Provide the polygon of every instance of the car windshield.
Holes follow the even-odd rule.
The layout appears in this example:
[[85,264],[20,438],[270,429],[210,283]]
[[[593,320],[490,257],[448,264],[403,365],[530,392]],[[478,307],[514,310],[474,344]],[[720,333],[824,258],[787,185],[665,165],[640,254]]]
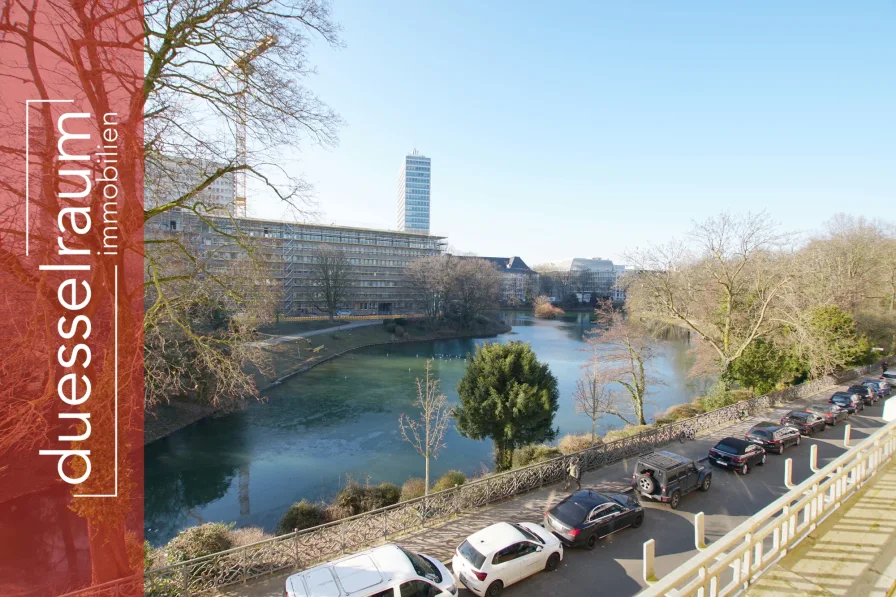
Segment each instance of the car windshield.
[[458,552],[475,568],[480,570],[485,560],[485,556],[475,549],[469,542],[465,540],[458,549]]
[[551,510],[551,514],[565,524],[574,526],[579,524],[584,521],[589,509],[573,500],[568,500],[563,501]]
[[740,454],[740,448],[729,445],[723,442],[718,443],[715,447],[716,450],[732,454]]
[[766,438],[770,435],[767,431],[760,429],[751,429],[748,434],[754,436],[756,436],[762,438]]
[[400,547],[399,548],[409,559],[416,573],[420,576],[438,582],[442,582],[442,576],[438,569],[432,562],[418,554],[412,553]]
[[545,543],[542,539],[532,532],[524,527],[520,525],[515,523],[510,524],[515,528],[529,540],[541,544]]
[[798,419],[802,420],[808,418],[808,413],[801,413],[793,412],[788,415],[788,418],[793,419]]

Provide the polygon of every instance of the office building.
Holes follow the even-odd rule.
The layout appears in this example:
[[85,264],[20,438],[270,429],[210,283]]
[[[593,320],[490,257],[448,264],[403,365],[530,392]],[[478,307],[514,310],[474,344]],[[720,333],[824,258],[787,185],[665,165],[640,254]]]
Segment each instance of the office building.
[[623,287],[618,283],[627,266],[614,264],[611,260],[599,258],[576,258],[543,264],[535,267],[539,274],[540,293],[548,296],[557,301],[572,300],[570,296],[575,296],[577,301],[582,302],[611,299],[615,302],[625,301],[625,293]]
[[431,159],[420,154],[415,150],[410,154],[406,155],[400,171],[398,185],[398,206],[397,229],[404,232],[425,234],[429,234],[430,228]]
[[147,236],[163,234],[177,234],[202,257],[207,257],[210,271],[224,270],[229,264],[245,257],[245,251],[226,234],[237,234],[248,238],[283,289],[282,313],[289,315],[309,314],[314,312],[311,297],[314,289],[312,267],[315,248],[325,244],[342,249],[352,266],[350,289],[343,308],[357,315],[381,315],[417,312],[416,295],[406,276],[406,268],[411,261],[422,257],[441,254],[444,250],[445,238],[414,232],[384,231],[364,228],[293,223],[276,220],[212,216],[207,218],[210,224],[183,210],[174,210],[147,223]]
[[[214,176],[218,168],[223,168],[222,164],[204,160],[193,160],[164,156],[160,159],[147,160],[145,166],[144,205],[149,208],[180,200],[185,194],[195,189]],[[236,206],[236,188],[234,172],[228,172],[217,177],[204,189],[188,200],[189,204],[200,206],[197,211],[225,214],[244,215],[244,206]]]

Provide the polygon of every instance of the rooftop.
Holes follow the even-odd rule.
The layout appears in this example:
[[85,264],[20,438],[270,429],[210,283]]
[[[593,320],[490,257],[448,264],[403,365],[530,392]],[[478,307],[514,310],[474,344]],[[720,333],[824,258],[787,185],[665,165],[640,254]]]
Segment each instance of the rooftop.
[[499,522],[476,532],[467,538],[468,543],[481,553],[486,556],[511,544],[525,539],[524,535],[517,529],[507,522]]

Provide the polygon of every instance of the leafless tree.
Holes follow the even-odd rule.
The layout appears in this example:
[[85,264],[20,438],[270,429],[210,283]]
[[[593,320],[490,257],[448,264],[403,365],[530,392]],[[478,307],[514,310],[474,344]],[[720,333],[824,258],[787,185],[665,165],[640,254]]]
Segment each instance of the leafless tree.
[[611,301],[607,300],[599,304],[595,312],[595,327],[585,332],[585,339],[592,351],[591,362],[593,367],[599,364],[603,367],[603,375],[621,385],[627,392],[630,409],[636,424],[645,425],[645,403],[649,386],[658,384],[660,381],[648,374],[648,365],[655,357],[655,339],[645,323],[634,317],[625,318],[621,313],[613,308]]
[[424,379],[416,378],[417,398],[414,404],[419,410],[419,416],[415,419],[403,413],[399,417],[399,426],[403,439],[411,444],[415,449],[425,460],[425,495],[428,495],[430,486],[430,458],[437,458],[439,451],[445,446],[444,441],[445,432],[451,421],[451,410],[448,406],[446,395],[440,391],[440,381],[432,375],[432,360],[427,360],[425,364],[425,374]]
[[731,365],[755,339],[767,333],[777,325],[770,316],[770,308],[791,279],[791,273],[776,266],[776,253],[789,238],[781,233],[765,213],[740,216],[723,214],[695,225],[690,236],[690,244],[674,243],[637,252],[627,257],[639,273],[629,278],[628,289],[630,311],[653,320],[687,328],[701,337],[712,351],[717,369],[726,383]]
[[456,258],[448,257],[457,261],[452,269],[451,304],[457,315],[459,321],[462,326],[469,326],[477,315],[489,312],[496,308],[499,299],[500,287],[500,275],[492,263],[486,260],[475,258]]
[[406,270],[411,285],[414,290],[417,300],[428,320],[434,323],[445,318],[452,285],[453,275],[453,267],[456,261],[447,256],[441,255],[435,255],[420,258],[411,262]]
[[341,248],[330,245],[319,245],[313,252],[309,276],[310,288],[310,298],[315,308],[328,314],[332,321],[337,310],[350,298],[353,287],[353,268],[345,252]]
[[628,424],[633,424],[629,417],[629,411],[623,408],[619,392],[614,390],[610,387],[616,380],[604,370],[602,370],[597,359],[592,359],[585,365],[583,375],[576,381],[576,389],[573,394],[576,412],[582,413],[590,418],[592,422],[591,431],[591,443],[594,444],[596,440],[596,426],[599,419],[606,415],[616,416]]

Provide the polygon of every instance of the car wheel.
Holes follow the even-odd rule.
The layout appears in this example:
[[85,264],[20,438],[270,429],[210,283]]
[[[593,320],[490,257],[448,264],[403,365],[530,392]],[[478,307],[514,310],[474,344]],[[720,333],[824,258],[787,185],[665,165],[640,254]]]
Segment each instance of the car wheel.
[[746,475],[749,471],[749,467],[747,463],[744,463],[740,468],[738,472],[742,475]]
[[639,528],[643,523],[644,518],[643,514],[638,514],[640,515],[637,515],[633,522],[631,526],[633,528]]
[[595,532],[588,537],[585,543],[584,547],[588,550],[592,550],[596,547],[598,538]]
[[680,498],[681,496],[680,492],[677,490],[671,494],[670,499],[670,506],[672,510],[677,509],[680,502]]
[[801,442],[801,436],[797,436],[795,445],[799,446]]
[[549,571],[554,571],[558,568],[560,561],[560,554],[555,552],[549,557],[546,563],[545,570],[551,572]]
[[636,483],[637,486],[641,492],[647,495],[652,495],[656,488],[656,482],[650,475],[642,474],[637,478]]
[[784,451],[785,448],[783,442],[779,447],[778,445],[777,454],[782,455],[783,455]]
[[485,593],[487,597],[496,597],[502,593],[504,586],[501,581],[495,581],[489,586]]
[[711,485],[711,476],[712,475],[708,474],[704,477],[704,479],[699,488],[701,491],[705,492],[709,490]]
[[767,460],[767,454],[765,453],[763,453],[761,459],[759,463],[758,463],[760,466],[765,464]]

